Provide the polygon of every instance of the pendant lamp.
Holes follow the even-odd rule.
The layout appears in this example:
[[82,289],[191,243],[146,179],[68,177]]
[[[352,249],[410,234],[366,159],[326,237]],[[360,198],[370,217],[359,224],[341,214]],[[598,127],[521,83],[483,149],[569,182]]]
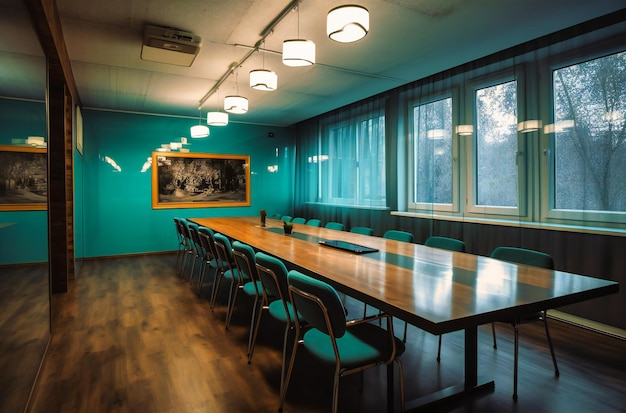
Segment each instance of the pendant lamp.
[[277,89],[277,75],[275,72],[265,69],[257,69],[250,72],[250,87],[257,90],[266,91],[273,91]]
[[201,108],[198,108],[200,113],[199,120],[199,124],[195,125],[190,128],[190,134],[192,138],[203,138],[209,136],[210,132],[208,126],[204,125],[201,124],[202,115],[201,114]]
[[355,5],[343,5],[330,10],[327,16],[327,34],[329,38],[337,42],[348,43],[358,41],[367,35],[369,28],[369,13],[367,9],[361,6]]
[[226,126],[228,123],[228,113],[218,111],[216,112],[208,112],[207,115],[207,124],[211,126]]
[[[285,65],[293,67],[309,66],[315,64],[315,43],[309,40],[302,39],[298,38],[299,39],[290,39],[283,42],[282,60]],[[299,28],[299,6],[298,9],[298,37],[300,37]]]
[[225,96],[224,103],[224,110],[227,112],[237,114],[242,114],[247,113],[248,109],[248,99],[242,96],[236,95]]

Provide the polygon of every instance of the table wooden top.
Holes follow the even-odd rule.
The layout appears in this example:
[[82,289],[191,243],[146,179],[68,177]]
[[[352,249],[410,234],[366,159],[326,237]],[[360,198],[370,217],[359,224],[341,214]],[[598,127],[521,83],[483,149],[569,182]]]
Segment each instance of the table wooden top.
[[[260,227],[260,217],[230,217],[226,218],[192,218],[191,220],[283,260],[289,269],[295,269],[325,281],[346,294],[365,302],[434,334],[440,334],[513,317],[525,313],[558,307],[618,292],[620,286],[616,282],[569,273],[504,262],[486,257],[432,248],[421,245],[303,225],[294,224],[291,237],[282,232],[282,221],[267,219],[266,227]],[[319,240],[342,240],[378,249],[378,253],[356,254],[320,245]]]

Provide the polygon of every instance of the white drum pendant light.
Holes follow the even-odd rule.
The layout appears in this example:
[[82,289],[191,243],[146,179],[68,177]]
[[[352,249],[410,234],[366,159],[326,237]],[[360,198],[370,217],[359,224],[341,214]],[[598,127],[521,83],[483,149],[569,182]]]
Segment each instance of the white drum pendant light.
[[207,124],[211,126],[224,126],[228,125],[228,113],[222,112],[208,112],[207,117]]
[[355,5],[344,5],[330,10],[327,16],[327,35],[333,40],[344,43],[354,42],[363,38],[369,32],[369,13],[367,9],[361,6]]
[[284,65],[295,67],[309,66],[315,64],[315,43],[309,40],[300,39],[299,26],[299,6],[298,8],[298,39],[284,40],[283,45],[282,60]]
[[265,69],[257,69],[250,72],[250,76],[249,79],[250,83],[250,87],[257,90],[266,91],[273,91],[277,89],[277,75],[275,72]]
[[232,96],[226,96],[224,100],[224,110],[227,112],[237,114],[242,114],[247,113],[248,109],[248,99],[242,96],[230,95]]

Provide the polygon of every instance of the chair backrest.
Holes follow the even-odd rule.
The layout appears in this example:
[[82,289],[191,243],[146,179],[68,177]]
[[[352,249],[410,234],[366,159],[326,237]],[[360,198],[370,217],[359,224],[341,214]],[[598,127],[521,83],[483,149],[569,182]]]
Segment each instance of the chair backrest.
[[490,256],[493,258],[505,261],[550,269],[554,269],[554,263],[552,257],[548,254],[538,251],[514,247],[496,247],[492,252]]
[[341,300],[335,289],[327,283],[321,281],[305,275],[292,269],[288,274],[289,292],[291,301],[294,305],[294,309],[311,326],[329,335],[330,329],[335,338],[340,338],[346,333],[346,321],[345,310]]
[[258,251],[255,256],[256,265],[259,277],[264,289],[269,296],[278,297],[284,301],[288,301],[288,291],[287,276],[288,272],[286,267],[282,261],[274,257]]
[[413,240],[413,234],[409,232],[397,230],[388,230],[383,234],[383,238],[390,239],[398,241],[407,242],[412,242]]
[[317,219],[308,219],[310,220],[306,221],[306,225],[309,226],[320,227],[321,225],[321,220]]
[[219,233],[214,234],[215,244],[217,255],[219,259],[220,263],[219,263],[223,271],[230,269],[232,270],[231,264],[233,263],[232,248],[231,242],[227,237]]
[[305,224],[306,222],[305,218],[300,217],[296,217],[292,219],[291,222],[295,224]]
[[240,274],[247,274],[253,282],[258,280],[258,276],[255,259],[255,253],[252,247],[248,245],[235,240],[232,244],[233,252],[233,258],[238,269]]
[[343,231],[345,228],[344,224],[337,222],[328,222],[325,226],[325,228],[330,229]]
[[373,229],[368,227],[352,227],[350,230],[351,233],[355,233],[365,235],[369,235],[369,236],[373,235]]
[[290,222],[292,221],[292,217],[288,215],[283,215],[281,218],[282,221],[285,222]]
[[466,247],[464,242],[457,239],[439,236],[431,236],[427,238],[424,245],[435,248],[445,249],[447,250],[459,252],[465,252]]
[[215,244],[215,235],[212,229],[201,225],[198,229],[198,233],[201,244],[207,251],[210,257],[217,259],[217,254]]
[[281,214],[275,213],[277,214],[273,214],[271,217],[272,219],[276,219],[280,220],[282,216]]
[[197,224],[192,222],[188,222],[188,227],[189,235],[192,241],[192,247],[198,255],[201,251],[200,241],[198,237],[198,231],[199,227]]

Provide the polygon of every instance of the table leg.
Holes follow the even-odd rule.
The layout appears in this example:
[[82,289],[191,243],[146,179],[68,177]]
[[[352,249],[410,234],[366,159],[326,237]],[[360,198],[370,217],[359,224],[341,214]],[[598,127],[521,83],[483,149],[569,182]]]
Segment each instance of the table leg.
[[443,389],[428,395],[406,402],[406,412],[430,411],[436,406],[466,397],[469,397],[484,392],[492,392],[495,386],[493,381],[478,380],[478,327],[474,326],[465,329],[465,342],[464,383]]

